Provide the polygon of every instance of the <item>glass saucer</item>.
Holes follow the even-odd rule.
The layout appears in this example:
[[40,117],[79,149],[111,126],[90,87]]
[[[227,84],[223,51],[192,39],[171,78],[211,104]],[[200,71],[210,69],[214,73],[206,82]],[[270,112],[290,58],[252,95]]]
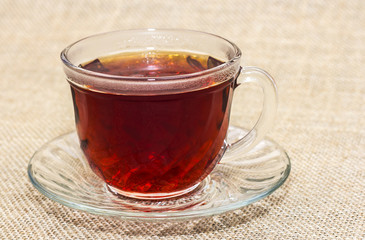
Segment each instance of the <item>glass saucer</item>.
[[[72,132],[58,137],[42,146],[31,158],[28,168],[28,175],[33,185],[45,196],[68,207],[99,215],[119,217],[126,220],[143,220],[147,221],[188,219],[211,216],[234,210],[248,205],[269,195],[282,185],[288,177],[290,170],[290,161],[288,156],[278,144],[269,139],[264,139],[255,148],[244,154],[237,149],[233,152],[226,152],[221,161],[207,178],[196,188],[191,192],[179,197],[161,200],[139,200],[115,195],[109,191],[104,182],[92,172],[80,148],[76,132]],[[234,127],[230,127],[227,142],[233,142],[245,134],[244,130]]]

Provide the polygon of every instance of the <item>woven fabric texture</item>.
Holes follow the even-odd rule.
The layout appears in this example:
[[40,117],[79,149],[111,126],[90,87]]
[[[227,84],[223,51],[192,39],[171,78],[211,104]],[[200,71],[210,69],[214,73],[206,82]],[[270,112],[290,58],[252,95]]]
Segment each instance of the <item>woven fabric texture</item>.
[[[78,1],[0,0],[0,185],[0,239],[365,239],[365,1],[357,0],[311,1],[257,0],[248,1],[232,0],[186,0],[182,1],[144,0]],[[210,218],[184,222],[150,223],[124,221],[92,215],[71,209],[54,202],[40,194],[29,181],[26,171],[28,162],[34,152],[48,141],[75,128],[70,90],[63,73],[59,55],[60,51],[69,44],[88,35],[112,30],[150,27],[157,28],[183,28],[211,32],[229,39],[237,44],[244,53],[242,65],[256,65],[270,72],[277,81],[279,92],[279,104],[276,125],[268,135],[285,148],[292,161],[291,175],[283,186],[267,198],[239,210]],[[248,87],[236,95],[232,116],[232,123],[250,126],[259,112],[261,99],[254,87]]]

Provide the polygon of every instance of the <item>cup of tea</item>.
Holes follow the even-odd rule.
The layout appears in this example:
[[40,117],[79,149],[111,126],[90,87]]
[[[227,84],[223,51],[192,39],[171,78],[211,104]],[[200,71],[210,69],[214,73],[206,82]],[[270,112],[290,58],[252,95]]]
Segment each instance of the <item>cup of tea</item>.
[[[113,193],[129,197],[143,199],[161,199],[179,196],[195,189],[203,179],[207,177],[225,154],[237,151],[247,152],[261,140],[272,125],[277,103],[277,94],[274,80],[264,71],[256,67],[240,67],[241,51],[235,44],[221,37],[207,33],[187,30],[146,29],[109,32],[84,38],[72,44],[62,51],[61,56],[67,80],[70,84],[74,108],[76,127],[80,146],[91,168],[106,184]],[[261,115],[252,130],[231,144],[226,141],[233,95],[236,88],[248,82],[254,82],[262,88],[264,101]]]

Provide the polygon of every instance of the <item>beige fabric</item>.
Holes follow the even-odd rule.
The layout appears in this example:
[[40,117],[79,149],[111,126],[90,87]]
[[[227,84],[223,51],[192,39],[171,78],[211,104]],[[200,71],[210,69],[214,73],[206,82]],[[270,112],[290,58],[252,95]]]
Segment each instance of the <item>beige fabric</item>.
[[[0,174],[0,239],[365,239],[365,12],[365,1],[358,0],[314,1],[247,1],[235,0],[133,1],[86,1],[0,0]],[[179,223],[150,223],[128,222],[96,216],[70,209],[52,201],[42,195],[30,184],[26,172],[28,161],[34,152],[46,142],[59,135],[74,130],[73,114],[70,92],[62,71],[59,54],[66,45],[88,35],[111,30],[147,27],[184,28],[208,31],[225,37],[236,43],[244,52],[244,65],[257,65],[270,72],[276,79],[279,89],[279,106],[276,127],[268,134],[286,149],[292,160],[292,172],[287,182],[271,196],[240,210],[211,218]],[[237,93],[232,122],[249,125],[258,113],[259,97],[252,99],[257,90],[249,87]],[[245,108],[245,114],[239,113],[241,108]]]

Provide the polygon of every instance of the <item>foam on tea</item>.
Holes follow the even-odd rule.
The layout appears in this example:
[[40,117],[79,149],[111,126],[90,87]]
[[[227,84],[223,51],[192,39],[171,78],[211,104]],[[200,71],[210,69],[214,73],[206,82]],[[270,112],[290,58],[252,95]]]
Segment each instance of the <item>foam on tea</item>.
[[[138,96],[131,94],[116,94],[100,92],[70,84],[75,108],[76,123],[81,147],[94,171],[112,187],[124,193],[168,193],[181,191],[197,184],[208,175],[217,163],[225,148],[224,141],[228,126],[231,101],[235,82],[233,77],[223,82],[192,91],[170,94]],[[148,77],[173,76],[194,73],[217,66],[223,62],[209,56],[184,52],[139,52],[102,57],[80,65],[84,69],[96,72],[129,77],[133,80],[137,77]]]

